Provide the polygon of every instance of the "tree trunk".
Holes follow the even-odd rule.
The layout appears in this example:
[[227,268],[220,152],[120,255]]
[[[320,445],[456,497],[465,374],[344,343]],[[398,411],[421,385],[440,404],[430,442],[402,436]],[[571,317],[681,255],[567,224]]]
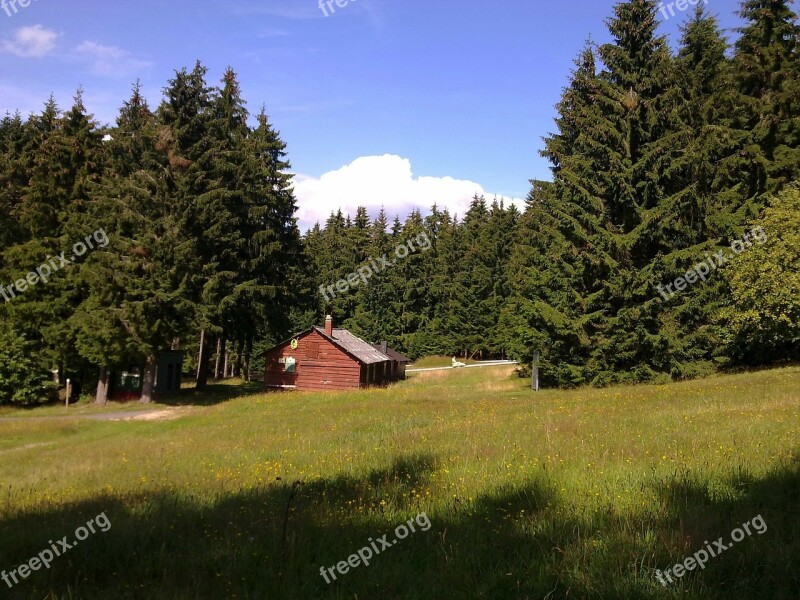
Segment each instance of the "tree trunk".
[[217,348],[217,352],[214,378],[217,380],[223,379],[225,374],[224,370],[222,369],[223,365],[226,360],[226,343],[227,341],[224,334],[218,338]]
[[242,372],[242,359],[244,346],[244,342],[240,339],[237,345],[237,351],[236,360],[234,366],[234,377],[240,377]]
[[156,356],[147,356],[143,377],[143,384],[140,402],[145,403],[151,403],[153,400],[153,395],[154,391],[157,365],[156,364]]
[[197,364],[196,381],[200,376],[200,367],[202,359],[204,343],[205,341],[205,330],[201,330],[201,333],[197,357]]
[[205,329],[201,331],[200,346],[200,351],[198,361],[198,370],[196,380],[196,388],[200,390],[207,388],[208,372],[208,368],[210,360],[207,344],[206,333]]
[[252,353],[253,340],[252,336],[248,336],[246,344],[244,370],[244,376],[245,382],[249,383],[251,381],[250,374],[251,355]]
[[105,367],[101,367],[100,369],[95,401],[96,404],[106,404],[108,399],[109,379],[110,371]]
[[223,377],[223,378],[227,378],[229,375],[228,376],[229,370],[229,363],[230,353],[226,348],[225,353],[224,362]]

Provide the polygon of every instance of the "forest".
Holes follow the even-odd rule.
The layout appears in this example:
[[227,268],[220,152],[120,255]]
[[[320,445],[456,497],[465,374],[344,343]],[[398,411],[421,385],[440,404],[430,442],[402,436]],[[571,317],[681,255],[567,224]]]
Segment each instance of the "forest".
[[[0,285],[28,288],[0,301],[0,403],[33,404],[47,401],[67,377],[104,402],[111,368],[139,361],[144,367],[142,401],[152,401],[156,356],[167,349],[186,351],[186,372],[200,388],[225,375],[260,379],[260,352],[331,314],[340,325],[371,342],[386,341],[409,356],[446,355],[519,359],[523,376],[537,351],[543,385],[565,387],[689,379],[720,370],[797,361],[800,339],[800,31],[790,0],[746,0],[739,6],[744,27],[728,34],[702,3],[685,21],[675,48],[659,32],[659,7],[654,0],[630,0],[617,4],[608,21],[611,43],[588,43],[578,54],[557,105],[553,132],[544,136],[542,154],[551,162],[551,180],[532,180],[523,211],[491,198],[475,197],[463,216],[436,207],[403,215],[337,212],[304,233],[298,228],[288,147],[264,108],[251,115],[232,67],[216,85],[202,63],[175,71],[157,107],[150,107],[137,83],[112,126],[98,123],[86,107],[79,89],[68,111],[49,98],[38,115],[7,114],[0,122]],[[328,298],[319,291],[422,233],[432,242],[429,250],[413,253],[348,291]],[[25,286],[26,275],[102,231],[106,239],[36,285]],[[692,283],[698,265],[721,253],[728,259]],[[672,296],[658,292],[675,281]]]

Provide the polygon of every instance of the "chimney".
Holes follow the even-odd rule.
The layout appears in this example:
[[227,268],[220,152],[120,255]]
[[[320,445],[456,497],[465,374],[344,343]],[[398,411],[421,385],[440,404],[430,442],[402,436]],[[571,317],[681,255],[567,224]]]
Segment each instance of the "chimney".
[[329,337],[333,337],[333,320],[331,315],[327,315],[329,316],[326,316],[325,325],[325,332]]
[[381,341],[379,345],[380,346],[379,351],[385,354],[388,352],[388,342],[386,341]]

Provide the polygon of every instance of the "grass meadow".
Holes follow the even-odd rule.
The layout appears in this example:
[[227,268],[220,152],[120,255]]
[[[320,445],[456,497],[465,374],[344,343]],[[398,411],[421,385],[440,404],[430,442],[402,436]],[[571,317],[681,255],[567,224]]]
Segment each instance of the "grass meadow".
[[[354,599],[759,598],[784,599],[800,597],[800,370],[794,367],[666,385],[533,392],[506,367],[421,373],[391,388],[344,393],[260,393],[255,386],[219,385],[204,397],[188,390],[158,406],[154,419],[108,420],[100,417],[121,407],[56,407],[0,413],[0,569],[11,570],[103,511],[113,526],[94,535],[11,589],[0,581],[0,599]],[[654,578],[655,569],[666,569],[759,514],[768,531],[750,536],[666,588]],[[350,555],[424,511],[432,524],[329,584],[320,576],[320,567],[332,567]]]

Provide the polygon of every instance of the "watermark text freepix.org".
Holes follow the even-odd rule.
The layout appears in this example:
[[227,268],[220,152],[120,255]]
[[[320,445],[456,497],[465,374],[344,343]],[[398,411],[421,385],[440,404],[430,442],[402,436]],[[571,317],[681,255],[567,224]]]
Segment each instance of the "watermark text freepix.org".
[[672,284],[659,285],[658,290],[664,300],[668,300],[677,293],[673,287],[678,291],[684,291],[688,284],[693,284],[700,280],[705,281],[712,271],[728,263],[733,256],[740,254],[746,249],[753,246],[753,239],[761,246],[768,240],[767,235],[762,227],[756,227],[750,232],[744,234],[742,240],[735,240],[731,245],[732,254],[726,254],[723,249],[713,254],[706,254],[706,260],[697,264],[682,277],[675,279]]
[[753,533],[750,528],[751,524],[759,536],[767,532],[767,525],[760,514],[732,531],[730,535],[732,542],[726,545],[722,536],[711,544],[707,541],[704,542],[705,548],[699,550],[682,562],[664,571],[656,570],[656,578],[665,588],[669,583],[673,583],[672,575],[678,578],[682,577],[686,572],[694,570],[698,566],[703,569],[710,558],[717,556],[745,538],[745,532],[749,537]]
[[[659,11],[663,14],[665,20],[666,20],[675,15],[675,7],[679,11],[684,11],[691,6],[696,6],[701,0],[676,0],[666,4],[662,1],[658,7]],[[704,5],[708,5],[708,0],[702,0]],[[669,10],[669,15],[667,14],[667,10]]]
[[0,574],[0,578],[11,588],[20,582],[18,578],[25,579],[34,571],[38,571],[43,567],[48,570],[54,560],[89,537],[90,533],[96,533],[95,524],[102,533],[111,530],[111,522],[104,512],[86,522],[86,526],[78,527],[74,533],[76,539],[70,543],[67,535],[56,542],[48,541],[50,547],[42,551],[37,555],[8,573],[4,569]]
[[411,533],[417,532],[414,525],[415,521],[422,531],[428,531],[432,524],[424,512],[397,527],[394,532],[397,539],[387,540],[389,533],[382,536],[375,541],[369,537],[370,544],[362,548],[356,553],[350,555],[346,561],[340,561],[333,567],[327,568],[323,566],[319,570],[326,583],[331,584],[328,574],[334,580],[338,579],[333,571],[337,571],[342,575],[346,574],[351,568],[355,568],[361,564],[368,566],[371,559],[382,551],[391,547],[407,537]]
[[38,0],[0,0],[0,6],[6,13],[10,17],[18,12],[17,3],[22,8],[26,8],[33,2]]
[[335,9],[334,4],[340,8],[345,8],[350,2],[354,2],[357,0],[319,0],[319,7],[322,11],[324,16],[327,17],[331,14],[335,13]]
[[[375,258],[370,258],[368,263],[334,284],[327,286],[322,285],[318,288],[327,303],[337,295],[334,288],[340,293],[344,293],[361,282],[366,284],[372,276],[394,265],[394,261],[390,260],[385,253],[379,260],[381,265],[378,265]],[[397,258],[402,259],[407,257],[418,248],[423,251],[427,251],[433,246],[428,234],[424,232],[396,248],[394,253]]]
[[59,256],[53,257],[48,256],[47,261],[38,267],[34,272],[30,272],[24,277],[7,286],[0,285],[0,295],[8,302],[35,285],[40,282],[47,283],[50,276],[88,252],[97,248],[105,248],[109,243],[109,239],[105,231],[101,228],[73,245],[73,255],[67,259],[63,251]]

